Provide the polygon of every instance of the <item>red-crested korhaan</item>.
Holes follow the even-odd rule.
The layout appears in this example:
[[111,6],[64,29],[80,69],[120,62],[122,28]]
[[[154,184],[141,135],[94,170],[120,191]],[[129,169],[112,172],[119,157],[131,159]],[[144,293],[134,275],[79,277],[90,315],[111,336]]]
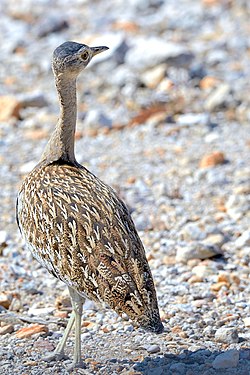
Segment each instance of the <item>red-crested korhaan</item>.
[[145,255],[145,251],[129,212],[125,205],[112,188],[107,185],[76,161],[74,149],[74,140],[77,110],[76,89],[76,80],[78,75],[88,64],[94,56],[109,49],[105,46],[93,47],[69,41],[56,48],[53,54],[52,67],[60,103],[60,116],[54,131],[38,164],[24,180],[19,191],[17,201],[17,221],[22,235],[33,256],[52,274],[68,286],[73,310],[62,338],[52,355],[46,360],[59,360],[64,358],[64,348],[71,329],[75,324],[75,341],[73,367],[85,367],[81,355],[81,324],[82,308],[85,298],[105,303],[119,314],[126,313],[129,318],[145,329],[157,333],[163,332],[163,326],[160,319],[156,293],[151,272]]

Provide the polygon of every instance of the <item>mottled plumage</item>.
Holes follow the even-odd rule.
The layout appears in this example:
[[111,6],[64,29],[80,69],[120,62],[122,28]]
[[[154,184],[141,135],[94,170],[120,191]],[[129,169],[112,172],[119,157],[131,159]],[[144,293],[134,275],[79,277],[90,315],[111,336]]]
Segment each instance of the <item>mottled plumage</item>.
[[55,276],[84,296],[97,301],[105,302],[119,313],[124,312],[132,319],[144,326],[154,329],[154,325],[159,323],[159,319],[155,293],[151,273],[145,255],[145,251],[126,207],[111,188],[83,167],[57,163],[49,165],[42,165],[35,168],[23,183],[19,193],[18,218],[21,232],[34,257]]
[[[21,233],[33,255],[48,271],[68,285],[71,295],[75,315],[70,319],[63,343],[59,345],[55,352],[57,356],[62,353],[69,332],[76,317],[76,330],[80,331],[79,321],[81,314],[81,305],[85,296],[93,300],[104,302],[120,314],[124,312],[134,321],[143,327],[155,332],[161,332],[163,328],[159,315],[156,295],[152,277],[144,249],[127,208],[112,189],[86,169],[75,161],[74,152],[75,111],[70,117],[72,102],[74,98],[74,81],[71,88],[72,76],[72,69],[68,77],[67,72],[68,54],[74,53],[74,62],[78,57],[78,49],[85,50],[89,53],[90,47],[83,45],[76,46],[73,42],[67,42],[66,51],[63,44],[53,56],[57,59],[63,58],[62,65],[55,66],[58,62],[54,60],[54,69],[61,107],[61,117],[46,149],[41,161],[25,179],[20,189],[17,204],[17,219]],[[75,366],[83,365],[80,359],[80,343],[76,342]],[[105,47],[94,47],[96,51],[93,55],[102,51]],[[67,94],[71,98],[70,107],[66,105]],[[61,92],[65,86],[69,94]],[[61,66],[63,66],[63,73],[60,73]]]

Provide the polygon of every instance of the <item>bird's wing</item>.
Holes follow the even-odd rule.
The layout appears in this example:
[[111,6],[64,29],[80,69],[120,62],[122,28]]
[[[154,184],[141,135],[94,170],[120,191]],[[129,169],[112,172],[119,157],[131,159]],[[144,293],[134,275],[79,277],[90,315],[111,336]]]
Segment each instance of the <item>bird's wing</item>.
[[71,166],[54,164],[36,170],[29,176],[29,180],[22,192],[22,209],[18,216],[24,236],[35,257],[54,275],[79,292],[95,300],[104,301],[119,312],[124,311],[133,319],[133,314],[140,314],[148,306],[154,304],[156,300],[155,291],[151,273],[146,258],[144,249],[127,208],[112,189],[84,168],[78,168]]

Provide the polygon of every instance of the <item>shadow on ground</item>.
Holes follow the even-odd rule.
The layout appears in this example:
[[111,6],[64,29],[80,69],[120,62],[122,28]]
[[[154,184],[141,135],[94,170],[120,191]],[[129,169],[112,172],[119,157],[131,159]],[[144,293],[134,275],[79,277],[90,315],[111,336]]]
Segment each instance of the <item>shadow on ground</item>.
[[155,357],[147,357],[141,362],[131,362],[131,366],[134,371],[133,375],[137,374],[150,375],[213,375],[217,374],[226,375],[250,375],[250,349],[243,349],[239,350],[233,349],[226,351],[218,351],[212,352],[206,349],[202,349],[197,351],[193,352],[187,350],[178,355],[167,353],[161,356]]

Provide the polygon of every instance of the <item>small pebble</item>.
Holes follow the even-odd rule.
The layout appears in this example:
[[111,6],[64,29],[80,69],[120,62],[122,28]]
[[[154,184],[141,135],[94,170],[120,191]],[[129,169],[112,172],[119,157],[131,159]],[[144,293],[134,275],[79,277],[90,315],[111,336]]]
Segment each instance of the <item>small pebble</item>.
[[201,160],[199,165],[201,169],[202,168],[211,167],[221,164],[225,163],[225,154],[219,151],[214,151],[212,154],[204,155]]
[[227,327],[222,327],[215,331],[215,339],[216,341],[229,344],[234,343],[238,343],[239,341],[238,333],[236,329]]
[[179,262],[186,262],[191,259],[205,259],[218,255],[219,253],[218,249],[217,249],[212,246],[206,245],[202,243],[195,243],[197,244],[188,245],[185,247],[179,247],[177,250],[176,257],[176,261]]
[[209,96],[206,101],[204,106],[206,110],[210,111],[214,111],[217,110],[221,107],[226,104],[231,88],[230,87],[227,83],[222,83],[224,84],[220,84]]
[[144,346],[148,353],[153,354],[159,352],[161,350],[159,346],[155,344],[151,344],[153,345]]
[[247,318],[243,318],[243,320],[245,327],[250,327],[250,317],[245,317]]
[[245,246],[250,246],[250,231],[245,231],[240,237],[239,236],[235,242],[235,246],[238,248],[241,248]]
[[0,335],[5,335],[5,334],[14,332],[14,326],[11,324],[7,324],[9,325],[5,325],[1,327],[0,328]]
[[20,113],[21,105],[19,101],[15,97],[9,96],[0,96],[0,121],[6,121],[10,119],[11,117],[15,117],[18,118]]
[[35,324],[30,325],[30,326],[19,329],[16,333],[16,337],[21,339],[26,338],[28,338],[38,333],[47,333],[48,331],[48,330],[47,326],[43,325]]

